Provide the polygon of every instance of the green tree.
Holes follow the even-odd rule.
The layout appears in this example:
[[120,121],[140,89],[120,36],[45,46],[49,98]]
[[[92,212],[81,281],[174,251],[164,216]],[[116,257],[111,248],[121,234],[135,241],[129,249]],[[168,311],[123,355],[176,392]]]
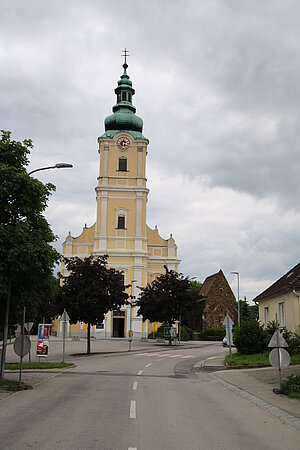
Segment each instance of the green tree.
[[157,277],[152,283],[141,289],[141,294],[135,305],[139,306],[138,315],[143,316],[143,319],[147,319],[153,322],[163,322],[168,323],[170,327],[175,321],[180,320],[181,316],[188,310],[194,307],[198,295],[192,290],[190,289],[191,281],[188,277],[184,277],[182,273],[179,273],[164,266],[165,273]]
[[[240,316],[241,322],[245,321],[254,320],[258,320],[258,305],[249,305],[249,304],[246,299],[242,300],[241,298],[240,300]],[[238,309],[238,304],[237,307]]]
[[191,280],[190,286],[189,290],[196,296],[196,300],[189,310],[185,311],[182,316],[182,324],[190,328],[195,331],[198,331],[202,329],[202,318],[203,310],[205,306],[205,301],[198,296],[199,292],[203,284],[195,280]]
[[5,358],[7,328],[8,322],[13,323],[22,317],[20,313],[25,305],[34,315],[39,307],[39,302],[35,300],[45,285],[47,279],[51,278],[54,265],[59,259],[59,253],[50,245],[56,238],[43,214],[50,196],[55,189],[53,184],[44,184],[28,175],[26,167],[29,163],[28,157],[33,146],[31,139],[22,142],[11,140],[11,133],[2,129],[0,143],[0,305],[1,317],[5,317],[4,347],[1,368],[2,377]]
[[53,306],[53,311],[57,314],[61,314],[65,308],[70,317],[70,322],[75,323],[82,321],[88,325],[87,353],[89,354],[91,350],[90,343],[90,326],[102,322],[106,313],[111,310],[117,310],[126,303],[129,295],[125,292],[124,279],[123,274],[112,268],[107,268],[107,262],[108,256],[103,256],[95,257],[91,256],[83,259],[77,257],[64,260],[66,267],[70,274],[64,278],[63,285],[60,287]]

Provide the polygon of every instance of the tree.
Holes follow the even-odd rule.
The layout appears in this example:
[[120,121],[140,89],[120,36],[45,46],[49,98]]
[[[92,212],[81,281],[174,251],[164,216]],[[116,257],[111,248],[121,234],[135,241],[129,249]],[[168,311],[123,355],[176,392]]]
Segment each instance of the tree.
[[54,312],[61,315],[65,307],[70,317],[70,322],[75,323],[82,321],[88,325],[87,353],[90,354],[90,326],[102,322],[106,313],[111,310],[117,310],[126,303],[129,295],[125,292],[124,279],[123,274],[112,268],[107,267],[108,256],[103,256],[95,257],[91,256],[84,259],[76,257],[64,260],[67,270],[71,273],[63,279],[63,284],[59,289],[54,306]]
[[195,303],[191,307],[190,309],[183,314],[182,319],[182,324],[187,326],[193,330],[196,331],[202,330],[202,320],[203,310],[205,306],[205,301],[199,297],[199,292],[203,284],[195,280],[190,281],[190,286],[189,290],[193,292],[197,299]]
[[[244,300],[240,299],[240,316],[241,322],[245,321],[254,320],[258,320],[258,305],[249,305],[246,299],[246,297]],[[237,307],[238,309],[238,304]]]
[[53,184],[44,184],[28,175],[26,167],[29,163],[28,155],[33,147],[32,140],[25,140],[21,142],[11,140],[11,133],[2,129],[0,143],[0,291],[1,317],[5,314],[3,355],[1,366],[1,376],[3,376],[8,322],[13,323],[23,317],[20,313],[25,305],[35,315],[39,307],[39,303],[35,300],[45,285],[46,280],[51,278],[54,265],[59,259],[59,253],[50,245],[56,238],[43,214],[47,206],[48,199],[55,188]]
[[197,298],[195,291],[191,290],[190,287],[191,282],[189,277],[184,277],[182,273],[179,273],[164,266],[165,273],[157,277],[152,283],[141,289],[140,297],[135,304],[139,307],[138,314],[139,315],[143,316],[143,319],[147,319],[151,322],[163,322],[168,323],[170,327],[176,320],[180,320],[182,314],[186,311],[194,307]]

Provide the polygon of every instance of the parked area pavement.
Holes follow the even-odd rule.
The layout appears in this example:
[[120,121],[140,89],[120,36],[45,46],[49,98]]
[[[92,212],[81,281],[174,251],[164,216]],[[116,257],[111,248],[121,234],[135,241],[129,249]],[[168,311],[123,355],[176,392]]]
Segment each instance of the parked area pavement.
[[[273,388],[279,388],[279,380],[278,371],[272,367],[255,369],[231,369],[223,365],[226,348],[222,354],[217,356],[205,357],[197,361],[193,368],[194,373],[202,371],[209,372],[212,377],[237,394],[246,398],[261,407],[267,409],[273,414],[286,421],[293,422],[296,427],[300,429],[300,401],[296,399],[291,399],[286,396],[274,393]],[[206,349],[210,346],[222,345],[218,342],[196,341],[183,342],[178,345],[170,347],[166,344],[143,340],[138,340],[132,342],[132,353],[141,352],[160,352],[168,350],[176,353],[181,349],[197,349],[197,354],[202,347]],[[91,341],[91,357],[95,356],[104,357],[113,354],[123,355],[128,354],[128,343],[126,339],[116,339],[96,340]],[[82,367],[86,356],[86,339],[81,338],[78,342],[68,337],[65,348],[65,361],[73,363]],[[53,370],[23,371],[22,382],[34,385],[43,382],[52,377],[59,375],[62,370],[52,369]],[[49,356],[48,361],[62,361],[62,338],[51,337]],[[290,366],[282,372],[282,380],[291,374],[300,375],[300,365]],[[15,354],[11,343],[7,348],[7,355],[6,362],[18,362],[19,358]],[[31,336],[31,361],[39,360],[35,355],[37,336]],[[18,372],[11,372],[5,371],[5,378],[18,380]],[[11,393],[0,390],[0,400]],[[28,355],[23,359],[26,363],[29,359]]]

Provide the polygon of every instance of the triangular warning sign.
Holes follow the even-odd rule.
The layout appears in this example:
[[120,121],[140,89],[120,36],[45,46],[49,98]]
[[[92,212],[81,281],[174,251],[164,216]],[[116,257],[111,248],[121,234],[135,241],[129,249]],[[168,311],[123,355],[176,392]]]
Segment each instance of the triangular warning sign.
[[288,345],[279,330],[276,330],[273,335],[268,345],[268,347],[288,347]]

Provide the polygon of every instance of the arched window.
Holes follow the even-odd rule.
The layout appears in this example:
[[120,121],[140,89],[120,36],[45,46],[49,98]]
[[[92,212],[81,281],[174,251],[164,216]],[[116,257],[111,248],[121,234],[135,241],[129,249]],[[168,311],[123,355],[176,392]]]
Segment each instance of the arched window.
[[126,173],[127,169],[127,158],[125,157],[120,157],[119,160],[118,170],[121,171],[125,171]]

